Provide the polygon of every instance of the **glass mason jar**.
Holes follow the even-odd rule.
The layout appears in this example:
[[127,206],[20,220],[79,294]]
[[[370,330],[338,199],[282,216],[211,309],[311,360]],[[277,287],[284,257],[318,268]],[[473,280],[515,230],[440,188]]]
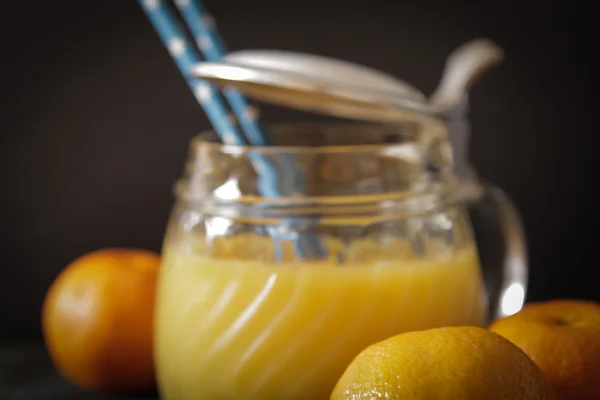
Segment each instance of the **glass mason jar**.
[[[403,332],[452,325],[486,325],[490,318],[517,311],[523,303],[526,274],[520,225],[512,207],[497,189],[487,190],[482,185],[461,183],[453,173],[452,151],[444,125],[410,121],[392,124],[344,123],[278,125],[270,128],[275,147],[241,147],[220,145],[215,135],[206,132],[193,140],[184,176],[176,185],[177,199],[165,238],[157,304],[155,346],[159,388],[164,400],[255,399],[326,400],[348,363],[368,345]],[[473,202],[493,204],[506,240],[506,260],[492,268],[482,268],[468,209]],[[267,196],[260,190],[266,179],[275,179],[280,196]]]

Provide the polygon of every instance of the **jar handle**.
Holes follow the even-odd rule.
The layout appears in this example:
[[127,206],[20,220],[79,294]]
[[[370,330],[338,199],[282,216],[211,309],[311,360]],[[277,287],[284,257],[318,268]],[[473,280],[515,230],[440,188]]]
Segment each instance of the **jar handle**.
[[[462,193],[476,203],[488,203],[494,207],[504,244],[504,254],[500,270],[499,285],[492,291],[495,293],[487,293],[490,297],[490,310],[492,319],[512,315],[521,309],[525,301],[528,279],[528,260],[526,240],[524,231],[520,216],[514,204],[505,192],[492,184],[484,183],[469,182],[463,184]],[[487,285],[489,292],[491,285]]]

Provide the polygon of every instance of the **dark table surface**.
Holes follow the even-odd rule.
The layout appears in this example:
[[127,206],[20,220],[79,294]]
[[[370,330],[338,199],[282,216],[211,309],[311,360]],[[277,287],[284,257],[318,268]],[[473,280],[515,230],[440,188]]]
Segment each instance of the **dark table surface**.
[[132,397],[112,396],[86,392],[74,387],[61,378],[53,367],[43,346],[37,345],[15,345],[0,347],[0,400],[107,400],[159,400],[157,395]]

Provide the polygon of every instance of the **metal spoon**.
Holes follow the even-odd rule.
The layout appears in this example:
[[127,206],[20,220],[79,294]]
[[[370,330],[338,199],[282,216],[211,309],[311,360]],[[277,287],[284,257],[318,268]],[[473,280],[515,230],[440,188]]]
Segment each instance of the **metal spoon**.
[[262,52],[263,59],[252,57],[252,51],[232,53],[217,63],[199,63],[191,68],[191,76],[205,79],[223,87],[236,87],[251,97],[268,102],[300,109],[355,119],[391,121],[404,120],[443,119],[462,102],[470,88],[485,71],[500,62],[503,56],[502,50],[487,39],[477,39],[464,44],[451,53],[447,61],[443,76],[437,90],[428,98],[405,82],[373,69],[324,57],[273,51]]

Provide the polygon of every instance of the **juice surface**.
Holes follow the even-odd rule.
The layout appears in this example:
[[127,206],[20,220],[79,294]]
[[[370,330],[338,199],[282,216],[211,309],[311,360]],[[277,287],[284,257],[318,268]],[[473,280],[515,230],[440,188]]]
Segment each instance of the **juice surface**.
[[240,260],[248,249],[256,250],[261,244],[248,239],[233,240],[210,257],[195,255],[190,247],[179,243],[166,243],[159,283],[156,323],[156,359],[161,396],[164,400],[237,399],[326,400],[349,362],[368,345],[403,332],[448,325],[484,325],[486,318],[486,299],[476,250],[470,246],[443,255],[421,259],[400,255],[380,261],[377,252],[357,263],[313,262],[281,263]]

